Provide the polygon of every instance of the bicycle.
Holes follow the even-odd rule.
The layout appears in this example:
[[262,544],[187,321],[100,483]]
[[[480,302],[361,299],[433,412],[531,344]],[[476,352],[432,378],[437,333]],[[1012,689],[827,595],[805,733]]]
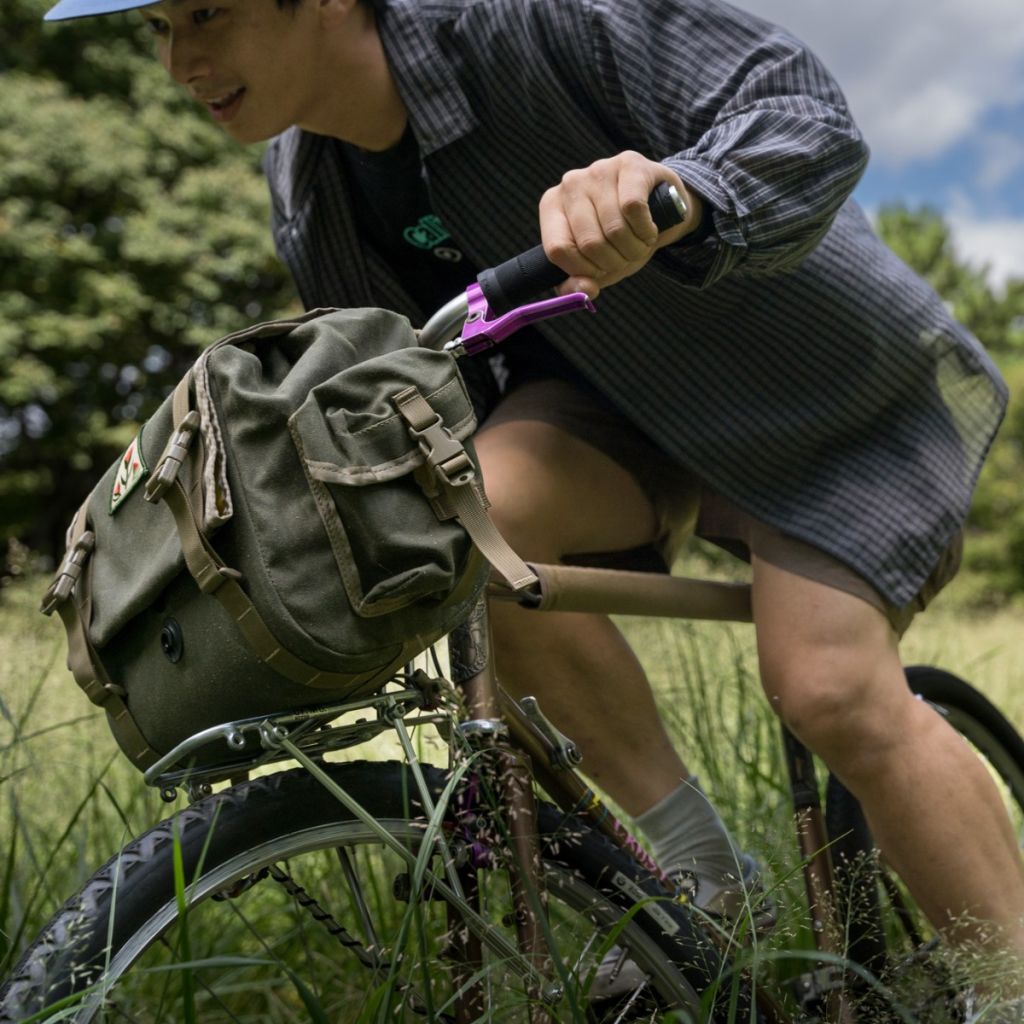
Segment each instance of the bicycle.
[[[193,803],[124,847],[58,912],[0,989],[0,1023],[63,1013],[77,1020],[112,1019],[144,1009],[154,1021],[184,1005],[186,1019],[236,1020],[274,1008],[280,1019],[360,1019],[641,1021],[955,1021],[960,1013],[957,980],[945,973],[908,900],[882,870],[856,801],[831,777],[824,809],[812,756],[783,729],[814,948],[784,994],[770,990],[753,969],[756,907],[743,922],[713,921],[691,905],[687,889],[665,875],[578,774],[579,750],[546,719],[536,700],[513,701],[498,687],[487,628],[488,601],[516,600],[540,614],[554,610],[750,622],[749,587],[628,570],[532,565],[539,584],[522,594],[495,583],[448,642],[450,669],[414,667],[367,699],[227,722],[185,740],[145,773],[168,801],[183,787]],[[585,306],[579,296],[519,305],[558,278],[536,250],[482,276],[497,276],[505,310],[474,286],[430,319],[420,343],[440,344],[461,328],[456,347],[470,354],[495,344],[525,322]],[[989,761],[1024,836],[1024,741],[994,707],[963,681],[937,668],[908,669],[908,685],[941,712]],[[597,966],[614,946],[638,967],[644,980],[612,1000],[591,998]],[[326,757],[387,732],[397,736],[405,762],[331,762]],[[411,730],[436,727],[450,753],[447,770],[421,763]],[[338,951],[361,965],[355,992],[333,986]],[[215,917],[216,948],[209,956],[192,945],[198,914]],[[255,778],[251,773],[286,760],[300,767]],[[326,906],[341,888],[347,892],[343,909]],[[135,980],[141,987],[135,1002],[123,992]],[[910,952],[895,945],[901,932],[911,944]]]

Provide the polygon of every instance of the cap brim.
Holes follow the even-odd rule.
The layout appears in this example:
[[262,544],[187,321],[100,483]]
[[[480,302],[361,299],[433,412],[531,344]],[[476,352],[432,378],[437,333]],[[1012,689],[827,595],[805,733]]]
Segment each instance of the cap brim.
[[48,21],[68,20],[121,12],[138,8],[159,2],[159,0],[61,0],[46,13],[43,20]]

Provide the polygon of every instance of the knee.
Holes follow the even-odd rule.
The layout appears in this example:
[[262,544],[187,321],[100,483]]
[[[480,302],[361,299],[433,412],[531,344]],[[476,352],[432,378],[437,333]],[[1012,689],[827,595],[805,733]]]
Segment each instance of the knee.
[[898,666],[874,664],[854,652],[805,650],[801,657],[786,658],[762,665],[762,681],[771,706],[787,727],[810,749],[841,775],[853,777],[877,764],[878,758],[900,743],[906,703],[911,699]]
[[557,523],[550,523],[544,506],[531,491],[500,473],[485,474],[487,495],[490,503],[489,515],[500,533],[520,557],[528,561],[540,563],[557,563],[565,553]]

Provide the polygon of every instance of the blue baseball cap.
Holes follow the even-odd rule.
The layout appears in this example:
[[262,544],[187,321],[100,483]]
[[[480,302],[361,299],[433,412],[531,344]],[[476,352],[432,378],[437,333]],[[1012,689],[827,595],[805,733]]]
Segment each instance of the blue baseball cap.
[[59,0],[59,2],[46,13],[43,20],[48,21],[68,20],[115,13],[135,9],[158,2],[158,0]]

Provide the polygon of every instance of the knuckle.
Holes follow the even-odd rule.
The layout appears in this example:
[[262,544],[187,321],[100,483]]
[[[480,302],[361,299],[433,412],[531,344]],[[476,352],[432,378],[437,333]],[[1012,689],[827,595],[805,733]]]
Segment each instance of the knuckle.
[[605,224],[605,234],[608,240],[618,249],[627,248],[631,250],[636,249],[638,240],[636,235],[627,221],[623,219],[617,218]]
[[602,259],[606,252],[607,246],[605,236],[594,233],[586,233],[577,238],[577,247],[584,256],[596,264]]
[[550,261],[560,266],[564,266],[574,256],[574,247],[569,242],[563,241],[556,241],[546,247],[546,254]]

